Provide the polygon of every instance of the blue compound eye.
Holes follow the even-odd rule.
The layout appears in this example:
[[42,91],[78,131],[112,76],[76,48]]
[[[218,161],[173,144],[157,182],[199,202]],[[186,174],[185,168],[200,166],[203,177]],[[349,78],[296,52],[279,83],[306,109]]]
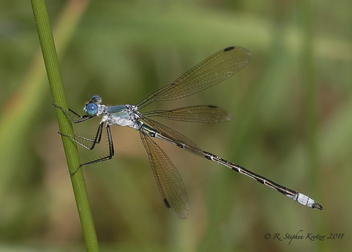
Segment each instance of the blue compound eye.
[[102,101],[101,97],[97,95],[93,95],[95,96],[92,96],[91,101],[92,102],[100,104]]
[[87,113],[88,114],[92,116],[95,116],[97,114],[98,110],[98,109],[97,105],[93,103],[88,103],[90,104],[87,104],[85,109]]

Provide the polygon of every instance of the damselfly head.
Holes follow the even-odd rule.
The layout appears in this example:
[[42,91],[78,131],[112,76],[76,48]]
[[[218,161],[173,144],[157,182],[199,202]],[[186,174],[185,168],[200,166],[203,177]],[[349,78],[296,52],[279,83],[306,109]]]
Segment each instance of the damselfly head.
[[97,114],[98,110],[98,106],[102,101],[101,97],[97,95],[94,95],[86,104],[83,109],[86,113],[92,116],[95,116]]

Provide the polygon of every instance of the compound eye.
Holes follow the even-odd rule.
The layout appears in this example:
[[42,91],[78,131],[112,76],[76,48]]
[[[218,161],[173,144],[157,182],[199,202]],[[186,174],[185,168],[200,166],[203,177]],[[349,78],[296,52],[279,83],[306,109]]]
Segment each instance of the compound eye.
[[97,95],[93,95],[95,96],[92,96],[91,101],[92,102],[100,104],[102,101],[101,97]]
[[97,114],[98,110],[98,109],[97,105],[93,103],[90,103],[86,105],[85,109],[86,113],[92,116],[95,116]]

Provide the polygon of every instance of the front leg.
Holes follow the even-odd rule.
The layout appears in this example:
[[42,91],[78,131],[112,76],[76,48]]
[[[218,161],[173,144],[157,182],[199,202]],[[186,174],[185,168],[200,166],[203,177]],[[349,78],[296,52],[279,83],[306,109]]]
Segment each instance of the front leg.
[[[64,134],[60,132],[58,133],[61,135],[68,138],[76,143],[89,150],[93,150],[96,144],[99,144],[101,140],[102,132],[103,127],[104,123],[100,123],[96,134],[94,138],[95,139],[91,139],[86,137],[80,136],[75,134],[75,137],[73,138],[68,135]],[[87,144],[88,141],[91,144]]]
[[70,108],[69,111],[79,118],[81,119],[77,120],[73,119],[69,113],[62,107],[54,103],[52,103],[55,107],[60,108],[71,121],[75,123],[79,123],[90,119],[94,117],[95,116],[87,115],[80,115],[72,110]]

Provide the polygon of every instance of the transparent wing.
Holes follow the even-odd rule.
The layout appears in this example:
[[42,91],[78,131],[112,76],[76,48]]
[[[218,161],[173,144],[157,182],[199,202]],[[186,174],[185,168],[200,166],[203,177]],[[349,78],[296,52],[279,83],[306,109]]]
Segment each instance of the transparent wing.
[[151,138],[140,131],[140,135],[145,148],[147,152],[154,176],[156,180],[159,191],[160,192],[164,202],[169,209],[178,217],[182,219],[186,218],[188,214],[188,200],[186,191],[184,185],[180,176],[177,170],[174,165],[169,158],[165,153]]
[[172,120],[191,122],[210,123],[215,123],[220,122],[227,121],[231,119],[231,115],[224,110],[216,106],[210,105],[203,105],[201,106],[196,106],[186,107],[170,110],[159,110],[143,113],[144,116],[149,117],[159,117],[166,118]]
[[244,67],[251,59],[251,54],[247,49],[239,47],[229,47],[214,54],[184,74],[171,84],[162,88],[149,96],[137,105],[138,107],[142,108],[155,101],[163,101],[181,98],[198,92],[225,80]]
[[189,151],[193,153],[202,157],[204,157],[204,154],[202,150],[191,140],[185,136],[178,132],[164,125],[149,118],[148,118],[141,116],[141,118],[146,124],[147,125],[151,127],[154,132],[152,132],[157,134],[157,136],[156,137],[164,140],[173,143],[179,147]]

